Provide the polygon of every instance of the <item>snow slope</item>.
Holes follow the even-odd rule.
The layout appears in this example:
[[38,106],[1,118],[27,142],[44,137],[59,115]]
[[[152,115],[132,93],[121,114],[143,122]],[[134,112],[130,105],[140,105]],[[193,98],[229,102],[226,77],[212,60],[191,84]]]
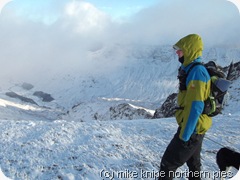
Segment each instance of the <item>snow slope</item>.
[[[89,179],[113,179],[153,179],[159,168],[159,164],[164,151],[170,140],[176,131],[177,125],[174,118],[167,118],[154,120],[150,119],[120,120],[110,120],[109,108],[122,103],[129,103],[134,107],[142,107],[151,111],[160,106],[169,94],[176,92],[177,82],[176,78],[178,66],[174,51],[170,50],[170,46],[158,47],[132,47],[124,47],[121,57],[125,62],[117,65],[112,71],[93,74],[89,76],[80,75],[75,72],[67,74],[59,74],[48,80],[31,82],[35,87],[30,90],[23,90],[18,83],[13,83],[8,86],[1,86],[0,101],[0,125],[1,129],[0,138],[0,159],[2,172],[9,178],[18,180],[35,179],[43,180],[56,179],[72,180]],[[229,146],[239,151],[240,147],[239,138],[240,138],[239,125],[240,114],[239,109],[239,94],[240,80],[235,80],[229,90],[228,103],[221,115],[213,118],[213,125],[207,134],[203,145],[202,156],[203,172],[205,172],[205,179],[212,179],[218,175],[218,170],[215,160],[216,152],[223,146]],[[238,62],[240,55],[240,49],[229,49],[213,48],[205,51],[204,62],[214,58],[221,66],[227,66],[231,61]],[[115,48],[103,49],[89,53],[93,60],[105,58],[106,62],[114,61],[119,52]],[[33,99],[38,105],[23,102],[6,96],[5,92],[10,90]],[[32,96],[33,92],[39,90],[49,93],[56,99],[51,102],[42,102],[39,98]],[[101,119],[94,120],[93,115],[97,113]],[[187,167],[183,166],[178,170],[184,172]],[[237,174],[233,169],[231,175]]]
[[[166,147],[177,128],[174,117],[165,119],[151,120],[136,120],[128,121],[124,120],[110,121],[68,122],[70,121],[57,120],[53,122],[39,121],[1,121],[1,151],[0,155],[2,171],[9,177],[13,179],[99,179],[103,178],[107,179],[107,172],[114,173],[116,178],[118,172],[127,170],[137,172],[138,176],[137,179],[141,179],[141,171],[148,171],[157,172],[158,170],[161,157]],[[221,148],[220,144],[229,146],[236,149],[240,149],[239,141],[239,115],[228,115],[215,118],[213,126],[206,136],[202,152],[203,171],[214,173],[218,171],[215,161],[216,152]],[[183,166],[180,170],[184,171],[187,167]]]

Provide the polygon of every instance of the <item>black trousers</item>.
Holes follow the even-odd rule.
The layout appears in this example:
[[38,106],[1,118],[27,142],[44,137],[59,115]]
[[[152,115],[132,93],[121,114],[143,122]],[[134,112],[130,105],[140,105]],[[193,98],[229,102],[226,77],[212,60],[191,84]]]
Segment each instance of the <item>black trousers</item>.
[[[192,180],[196,180],[201,179],[200,175],[201,167],[201,161],[200,154],[202,146],[202,143],[204,136],[203,134],[193,134],[190,139],[190,140],[186,142],[182,141],[179,137],[180,132],[180,128],[179,127],[177,132],[174,136],[167,148],[162,158],[160,166],[159,179],[162,180],[172,180],[178,167],[182,166],[186,162],[189,169],[188,172],[187,177]],[[195,173],[195,176],[194,173],[196,171],[200,173]],[[200,174],[197,177],[196,174]]]

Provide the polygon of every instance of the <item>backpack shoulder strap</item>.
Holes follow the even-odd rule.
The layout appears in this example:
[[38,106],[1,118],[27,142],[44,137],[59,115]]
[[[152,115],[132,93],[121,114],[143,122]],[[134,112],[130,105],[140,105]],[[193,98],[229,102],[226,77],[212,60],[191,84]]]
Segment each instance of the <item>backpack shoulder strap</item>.
[[195,62],[197,63],[193,63],[189,69],[186,74],[186,78],[188,75],[195,66],[200,65],[204,66],[204,64],[200,62]]

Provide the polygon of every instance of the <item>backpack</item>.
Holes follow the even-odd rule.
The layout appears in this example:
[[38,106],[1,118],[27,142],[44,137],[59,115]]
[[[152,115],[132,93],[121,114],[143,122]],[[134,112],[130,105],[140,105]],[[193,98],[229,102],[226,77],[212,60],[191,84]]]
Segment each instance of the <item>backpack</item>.
[[206,114],[211,117],[218,115],[221,111],[223,107],[224,102],[224,98],[231,83],[232,82],[228,80],[227,81],[226,76],[220,67],[216,65],[216,63],[212,61],[209,61],[209,62],[205,64],[198,62],[193,64],[190,68],[187,73],[183,72],[179,72],[178,78],[180,82],[179,89],[182,90],[186,90],[186,80],[188,75],[195,66],[200,65],[204,66],[208,72],[210,76],[211,80],[211,85],[210,92],[211,90],[209,97],[204,102],[204,109],[202,114]]

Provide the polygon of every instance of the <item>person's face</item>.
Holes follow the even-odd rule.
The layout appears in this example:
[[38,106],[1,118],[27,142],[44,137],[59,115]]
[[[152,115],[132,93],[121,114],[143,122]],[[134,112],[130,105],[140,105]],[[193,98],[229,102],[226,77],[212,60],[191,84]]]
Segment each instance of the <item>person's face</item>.
[[176,53],[177,54],[179,58],[183,57],[183,51],[181,50],[177,50]]

